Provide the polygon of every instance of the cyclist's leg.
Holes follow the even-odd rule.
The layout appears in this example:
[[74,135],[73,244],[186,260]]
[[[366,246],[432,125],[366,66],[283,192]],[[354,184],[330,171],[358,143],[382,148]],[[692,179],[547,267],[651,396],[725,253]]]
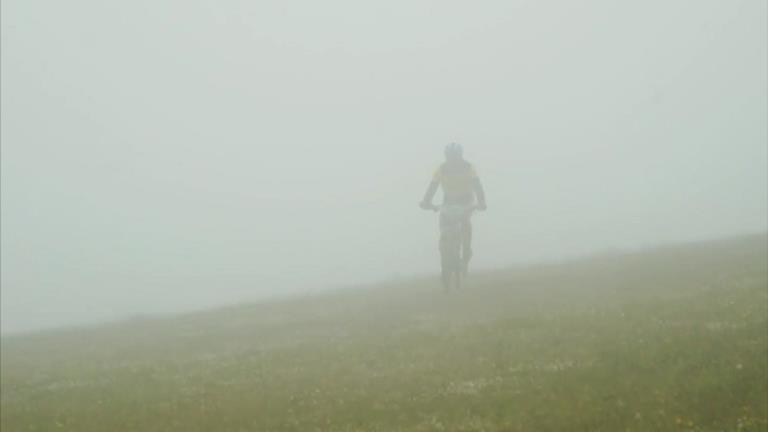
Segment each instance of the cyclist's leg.
[[450,289],[452,284],[451,278],[456,271],[459,264],[457,261],[458,256],[456,256],[458,252],[456,249],[459,245],[455,236],[453,237],[448,233],[443,233],[441,236],[440,245],[441,267],[441,278],[443,286],[446,290]]
[[439,249],[441,264],[441,281],[444,289],[448,290],[450,285],[449,270],[450,266],[449,259],[449,239],[446,230],[446,226],[447,222],[442,214],[440,216],[440,228]]
[[467,218],[464,224],[462,243],[462,247],[463,251],[462,256],[462,271],[466,274],[468,270],[468,265],[471,259],[473,254],[472,247],[472,226],[470,218]]

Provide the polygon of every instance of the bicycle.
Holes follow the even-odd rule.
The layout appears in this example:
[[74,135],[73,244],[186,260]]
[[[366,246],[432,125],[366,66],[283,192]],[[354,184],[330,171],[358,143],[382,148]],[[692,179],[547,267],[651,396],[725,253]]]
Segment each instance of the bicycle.
[[473,212],[479,208],[475,205],[445,205],[431,206],[427,208],[440,213],[440,237],[439,248],[441,256],[441,278],[444,289],[448,291],[452,289],[460,289],[468,270],[468,264],[471,257],[470,245],[465,243],[465,230]]

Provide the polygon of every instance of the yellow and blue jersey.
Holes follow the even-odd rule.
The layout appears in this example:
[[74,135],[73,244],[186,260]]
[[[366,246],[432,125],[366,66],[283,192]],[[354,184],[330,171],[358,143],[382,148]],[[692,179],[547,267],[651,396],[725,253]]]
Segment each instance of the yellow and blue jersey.
[[475,169],[471,163],[462,160],[462,161],[451,163],[447,162],[438,167],[433,176],[433,182],[438,184],[442,187],[444,195],[444,203],[449,204],[470,204],[474,202],[477,189],[479,184],[479,180]]

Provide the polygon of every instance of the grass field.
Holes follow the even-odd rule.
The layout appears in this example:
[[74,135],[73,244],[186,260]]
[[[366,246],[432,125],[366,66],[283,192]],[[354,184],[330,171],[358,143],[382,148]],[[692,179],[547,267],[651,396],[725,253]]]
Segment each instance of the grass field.
[[433,280],[412,280],[285,301],[225,308],[181,316],[9,337],[2,339],[2,432],[27,431],[527,431],[763,431],[768,430],[768,240],[764,234],[726,240],[586,258],[580,260],[475,274],[466,290],[443,296]]

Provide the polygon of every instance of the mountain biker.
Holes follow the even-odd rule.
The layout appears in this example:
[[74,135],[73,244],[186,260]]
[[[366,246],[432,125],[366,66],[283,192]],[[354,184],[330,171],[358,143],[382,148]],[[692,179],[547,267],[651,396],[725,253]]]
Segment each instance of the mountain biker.
[[[446,160],[436,171],[420,204],[421,208],[427,210],[434,208],[432,202],[439,186],[443,189],[443,205],[457,205],[470,207],[477,202],[475,208],[481,211],[486,210],[485,193],[479,178],[472,164],[463,158],[463,147],[457,143],[451,143],[446,146],[444,151]],[[472,236],[472,229],[469,216],[465,222],[464,236],[462,240],[464,252],[464,267],[465,271],[472,254],[471,248]]]

